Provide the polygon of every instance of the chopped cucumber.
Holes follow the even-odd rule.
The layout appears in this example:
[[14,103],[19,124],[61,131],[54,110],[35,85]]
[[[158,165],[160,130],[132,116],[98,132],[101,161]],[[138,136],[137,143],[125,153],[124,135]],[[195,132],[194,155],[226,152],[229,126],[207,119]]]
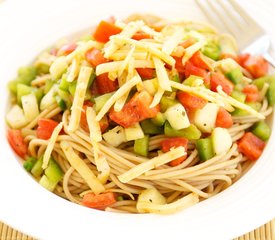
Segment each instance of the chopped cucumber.
[[63,74],[59,84],[59,89],[64,91],[68,91],[69,87],[70,84],[67,80],[66,74]]
[[104,140],[111,145],[115,147],[119,146],[121,143],[126,142],[125,131],[121,126],[116,126],[116,127],[108,131],[102,135]]
[[142,156],[147,157],[148,153],[149,145],[149,137],[150,136],[146,135],[142,138],[138,139],[135,140],[134,147],[134,152],[137,154]]
[[170,97],[164,96],[161,98],[160,105],[161,112],[165,112],[168,108],[180,102],[177,101],[177,100],[169,98]]
[[8,87],[10,92],[15,95],[17,95],[17,89],[18,79],[14,79],[16,80],[13,80],[8,83]]
[[243,76],[242,72],[240,68],[236,68],[232,70],[226,73],[225,72],[225,76],[235,84],[241,83],[243,78]]
[[26,120],[29,122],[30,122],[36,118],[39,114],[39,109],[36,97],[34,94],[35,93],[30,93],[30,94],[22,96],[21,100]]
[[96,77],[96,75],[95,71],[93,71],[90,76],[89,83],[88,81],[87,89],[89,89],[92,85]]
[[77,83],[77,81],[74,81],[70,83],[69,84],[68,90],[71,95],[74,96],[75,94]]
[[57,89],[57,85],[53,85],[53,86],[50,90],[41,100],[40,104],[40,108],[42,111],[49,107],[50,106],[55,103],[55,98],[54,98],[56,94],[58,87]]
[[36,88],[32,87],[19,83],[18,85],[17,83],[17,101],[20,106],[21,106],[22,102],[21,101],[22,96],[27,95],[31,93],[34,93],[37,99],[38,103],[40,102],[43,96],[43,90],[41,89]]
[[256,135],[256,136],[260,138],[264,141],[268,140],[271,134],[271,130],[270,128],[265,121],[261,121],[257,123],[252,126],[252,133]]
[[47,94],[50,90],[54,84],[55,82],[52,80],[50,79],[46,81],[44,89],[44,94]]
[[216,61],[220,59],[221,51],[221,49],[219,45],[213,42],[209,42],[208,44],[203,47],[202,52],[204,55]]
[[193,87],[195,87],[200,86],[204,84],[203,78],[193,75],[190,75],[188,78],[183,81],[183,84],[186,85]]
[[48,165],[48,166],[45,170],[44,174],[47,176],[50,181],[58,183],[61,180],[63,176],[63,172],[59,165],[58,164],[54,159],[50,158]]
[[213,147],[214,152],[218,155],[226,152],[231,148],[232,144],[232,139],[227,129],[218,127],[214,129],[211,136]]
[[165,115],[162,113],[160,112],[159,111],[155,117],[151,119],[152,123],[157,126],[163,126],[166,120]]
[[172,127],[173,128],[177,130],[183,129],[189,127],[190,125],[189,119],[185,110],[185,109],[182,104],[178,103],[168,108],[164,114],[166,118]]
[[27,67],[22,67],[18,69],[18,72],[19,82],[23,84],[30,85],[31,81],[34,80],[37,74],[37,69],[33,66],[25,66]]
[[41,176],[43,172],[42,163],[43,165],[43,156],[39,158],[36,162],[31,170],[32,175],[37,178]]
[[272,81],[272,83],[271,81],[267,92],[266,95],[269,105],[272,106],[275,104],[275,81]]
[[246,99],[246,95],[243,93],[239,91],[235,90],[233,90],[231,94],[231,98],[232,97],[238,101],[244,103]]
[[258,90],[261,90],[263,88],[264,84],[265,82],[266,84],[266,78],[264,77],[260,77],[262,78],[255,79],[253,82],[253,84],[257,86]]
[[203,139],[199,139],[196,144],[196,145],[198,152],[199,157],[201,161],[205,161],[214,157],[214,153],[212,144],[212,140],[209,138],[205,138]]
[[132,126],[127,128],[125,128],[125,133],[126,141],[129,141],[139,139],[144,137],[144,133],[139,123],[137,123]]
[[[245,116],[250,115],[247,111],[242,109],[236,108],[231,114],[234,116]],[[252,102],[250,103],[246,103],[247,105],[251,107],[257,111],[259,111],[261,107],[261,103],[257,102]]]
[[66,57],[62,56],[63,57],[58,57],[51,65],[49,70],[51,75],[54,80],[59,79],[62,75],[67,69],[68,67],[68,65]]
[[28,171],[28,172],[32,172],[31,171],[37,160],[36,158],[32,157],[28,157],[24,163],[23,165],[24,169]]
[[200,139],[201,135],[201,133],[199,129],[193,124],[192,124],[187,128],[179,130],[176,130],[172,128],[168,121],[166,121],[164,127],[164,133],[166,136],[173,137],[184,137],[190,140],[195,140]]
[[16,105],[14,105],[9,111],[6,116],[6,120],[8,124],[11,128],[17,129],[22,127],[26,125],[27,124],[27,120],[24,113],[22,108],[20,106]]
[[143,86],[145,91],[146,90],[150,95],[154,96],[157,91],[158,87],[158,83],[156,78],[152,79],[143,81]]
[[146,120],[141,121],[141,127],[144,133],[145,134],[149,134],[153,135],[158,134],[162,134],[163,132],[163,128],[160,126],[155,125],[150,119],[146,119]]
[[[65,91],[58,89],[57,92],[57,96],[61,96],[60,97],[65,103],[67,108],[70,108],[72,104],[72,102],[71,95],[66,91]],[[57,102],[59,105],[58,101]]]
[[39,184],[48,190],[52,192],[55,188],[56,187],[56,183],[55,182],[50,180],[46,175],[43,175],[39,181]]
[[99,97],[94,98],[95,104],[95,111],[98,113],[105,104],[114,93],[115,92],[110,92],[112,93],[107,93],[103,95],[97,96]]
[[56,94],[55,99],[59,107],[64,111],[67,109],[67,106],[65,101],[58,95],[57,96]]

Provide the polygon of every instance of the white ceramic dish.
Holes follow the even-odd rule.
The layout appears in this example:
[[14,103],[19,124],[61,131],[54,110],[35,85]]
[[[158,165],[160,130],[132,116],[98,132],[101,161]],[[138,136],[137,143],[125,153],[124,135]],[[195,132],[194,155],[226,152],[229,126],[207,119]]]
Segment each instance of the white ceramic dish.
[[[164,239],[182,238],[187,239],[231,239],[247,232],[265,223],[275,217],[275,192],[273,188],[275,180],[275,162],[273,158],[275,151],[275,130],[263,155],[249,172],[236,183],[225,191],[214,197],[177,214],[165,216],[153,215],[126,215],[97,211],[68,202],[43,189],[22,169],[11,150],[5,138],[5,125],[4,116],[7,100],[6,82],[15,76],[18,67],[29,62],[42,50],[62,37],[94,25],[101,19],[112,15],[123,17],[136,12],[142,13],[146,12],[169,18],[192,18],[198,20],[203,20],[201,13],[192,0],[172,0],[168,1],[156,0],[144,0],[134,1],[118,0],[114,1],[110,0],[93,1],[83,0],[74,1],[58,0],[38,1],[32,0],[16,1],[10,0],[0,5],[0,30],[1,34],[0,43],[0,87],[0,136],[1,155],[0,166],[0,187],[1,191],[0,204],[0,219],[15,228],[36,237],[44,239],[89,239],[95,236],[100,236],[104,239],[122,239],[126,238],[137,239],[147,239],[151,238]],[[257,9],[257,2],[251,11],[260,14],[262,10]],[[268,13],[262,12],[263,18],[268,19]],[[251,2],[252,1],[241,1],[245,4]],[[270,0],[260,4],[268,4]],[[270,10],[270,15],[272,7],[265,7]]]

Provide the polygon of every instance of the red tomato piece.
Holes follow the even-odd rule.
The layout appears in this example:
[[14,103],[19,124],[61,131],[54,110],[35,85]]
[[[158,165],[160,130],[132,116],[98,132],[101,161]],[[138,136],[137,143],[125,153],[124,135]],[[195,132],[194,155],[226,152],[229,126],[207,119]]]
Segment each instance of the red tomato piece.
[[135,33],[133,37],[131,38],[138,41],[144,39],[152,39],[152,35],[149,34],[141,31],[137,31],[139,32]]
[[257,160],[261,155],[265,146],[265,142],[263,141],[252,133],[250,132],[246,132],[243,137],[239,140],[238,145],[239,151],[245,155],[248,159],[253,160]]
[[232,54],[227,53],[223,53],[222,55],[221,53],[221,59],[225,59],[230,58],[236,61],[237,63],[238,61],[238,60],[237,56],[236,56]]
[[209,72],[204,69],[197,67],[192,63],[189,60],[185,65],[185,77],[187,78],[191,75],[196,75],[194,76],[202,77],[204,79],[204,83],[207,85],[209,85],[210,81]]
[[120,125],[124,127],[129,127],[136,123],[148,118],[152,118],[156,116],[156,115],[160,110],[160,106],[158,105],[152,108],[149,107],[153,99],[153,98],[148,92],[144,91],[137,93],[131,98],[129,102],[125,104],[121,111],[117,112],[116,112],[112,109],[110,112],[109,117],[115,122]]
[[230,95],[232,93],[234,86],[234,84],[223,75],[224,74],[214,72],[211,76],[210,83],[211,90],[217,92],[217,88],[219,85],[221,86],[223,91],[228,95]]
[[[174,147],[175,148],[181,146],[183,146],[187,152],[188,139],[181,137],[175,137],[173,138],[169,138],[164,140],[160,143],[161,145],[161,150],[165,153],[169,151],[170,151],[170,149]],[[170,167],[171,166],[176,166],[182,163],[187,157],[187,155],[186,155],[169,162]]]
[[204,107],[207,103],[207,100],[204,99],[192,94],[186,92],[178,91],[177,93],[177,97],[178,99],[185,108],[192,109],[200,109]]
[[185,74],[185,67],[182,63],[182,57],[173,57],[175,60],[176,61],[175,66],[176,70],[181,74]]
[[184,41],[178,45],[181,46],[184,48],[187,48],[194,44],[196,41],[196,39],[192,37],[190,37]]
[[263,76],[267,74],[268,72],[268,64],[266,60],[261,56],[252,56],[248,54],[243,55],[239,56],[239,61],[240,65],[246,69],[254,78],[258,78]]
[[23,158],[26,156],[27,152],[27,145],[24,141],[21,130],[9,129],[7,134],[7,138],[10,145],[17,155]]
[[113,204],[117,201],[115,193],[111,192],[105,192],[107,193],[103,193],[96,195],[93,193],[88,193],[83,196],[82,204],[87,207],[96,209],[100,210],[104,210],[107,207]]
[[151,79],[155,77],[155,69],[149,68],[136,68],[136,69],[138,73],[142,79]]
[[39,119],[38,122],[37,132],[36,133],[38,138],[42,139],[47,140],[51,137],[52,133],[57,125],[58,125],[58,122],[55,121],[50,119],[46,119],[42,118],[43,119]]
[[108,61],[108,60],[104,58],[104,57],[103,53],[99,50],[95,48],[91,48],[93,49],[88,50],[85,55],[86,59],[89,63],[95,67],[103,63],[109,62]]
[[199,51],[197,51],[190,59],[189,61],[194,65],[199,68],[201,68],[205,70],[208,70],[209,72],[210,68],[208,63],[207,65],[207,63],[204,59],[202,53]]
[[57,53],[58,56],[65,56],[69,54],[75,50],[77,46],[77,44],[75,43],[72,43],[64,45],[61,47],[60,48]]
[[245,94],[246,94],[246,102],[256,102],[259,98],[259,92],[257,87],[256,86],[251,84],[252,85],[248,85],[243,88],[242,92]]
[[224,108],[220,107],[217,115],[216,122],[216,127],[226,128],[230,128],[233,124],[233,120],[231,114],[227,112]]
[[118,34],[121,32],[121,29],[116,26],[112,23],[107,21],[101,21],[97,27],[95,31],[94,36],[95,40],[101,42],[105,43],[109,41],[110,36]]
[[105,73],[98,75],[95,80],[99,94],[103,94],[107,93],[112,92],[118,89],[118,83],[117,79],[113,81],[109,79],[108,74],[109,73]]

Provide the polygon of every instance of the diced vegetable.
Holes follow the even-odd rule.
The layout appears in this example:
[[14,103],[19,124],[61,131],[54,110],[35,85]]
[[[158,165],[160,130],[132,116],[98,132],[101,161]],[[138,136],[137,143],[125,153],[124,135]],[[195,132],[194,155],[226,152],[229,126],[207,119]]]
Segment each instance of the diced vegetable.
[[77,44],[75,43],[70,43],[66,44],[60,47],[58,51],[58,56],[65,56],[71,53],[77,48]]
[[70,93],[73,97],[75,94],[77,85],[77,81],[74,81],[70,83],[68,87],[69,94]]
[[[248,115],[248,112],[247,111],[242,109],[236,108],[232,113],[233,116],[244,116]],[[259,111],[261,107],[261,103],[257,102],[250,102],[252,103],[247,103],[248,106],[256,110],[257,111]]]
[[63,90],[64,91],[68,91],[70,84],[67,80],[67,78],[65,74],[64,73],[60,81],[59,85],[59,89]]
[[23,67],[19,68],[18,73],[18,82],[26,85],[30,85],[31,81],[35,79],[37,73],[37,69],[35,67],[31,66],[25,66],[27,67]]
[[23,111],[18,105],[13,105],[12,107],[7,114],[6,119],[7,122],[11,128],[13,128],[17,129],[22,127],[28,123]]
[[42,167],[43,163],[43,156],[39,158],[36,162],[31,170],[31,174],[35,177],[37,178],[41,176],[42,175],[44,170],[43,169]]
[[23,108],[25,117],[28,122],[30,122],[36,118],[39,114],[39,110],[37,100],[34,94],[32,92],[31,94],[25,95],[21,98]]
[[217,44],[213,42],[209,42],[208,44],[203,47],[202,52],[204,55],[216,61],[220,59],[221,51],[220,46]]
[[258,159],[261,155],[265,146],[265,142],[263,141],[252,133],[250,132],[248,132],[244,134],[244,135],[240,140],[238,143],[239,151],[244,154],[247,158],[254,161]]
[[57,92],[57,96],[56,94],[55,99],[57,102],[58,104],[58,99],[56,97],[58,96],[65,102],[66,106],[66,108],[70,108],[72,104],[72,96],[66,91],[65,91],[58,89]]
[[239,91],[235,90],[233,90],[231,94],[231,97],[239,101],[240,102],[244,103],[246,99],[246,95],[243,93]]
[[56,98],[55,99],[59,107],[64,111],[67,109],[67,105],[65,101],[58,95],[54,97]]
[[155,77],[156,76],[156,72],[155,69],[149,68],[138,68],[136,69],[138,73],[142,79],[151,79]]
[[114,93],[112,91],[111,93],[107,93],[99,96],[95,98],[94,97],[95,105],[95,111],[98,113],[105,104],[110,98]]
[[202,109],[198,109],[195,113],[194,118],[194,122],[195,124],[202,132],[211,133],[215,127],[216,120],[219,108],[217,104],[213,103],[207,103]]
[[184,74],[185,72],[185,67],[182,63],[182,57],[174,57],[175,61],[176,61],[175,66],[176,70],[180,73],[178,74]]
[[31,171],[37,160],[36,158],[32,157],[28,157],[24,163],[23,164],[24,169],[29,172]]
[[44,94],[48,93],[49,91],[55,83],[56,82],[50,79],[49,79],[47,80],[46,80],[44,88]]
[[[170,151],[171,148],[175,148],[181,146],[183,146],[184,147],[186,152],[187,152],[188,139],[181,137],[175,137],[173,138],[169,138],[164,140],[160,143],[162,152],[165,152],[163,153]],[[176,166],[180,164],[187,158],[187,153],[186,155],[171,161],[170,163],[169,161],[169,165],[172,167]]]
[[155,117],[151,119],[152,123],[157,126],[163,126],[166,120],[165,115],[162,113],[160,112],[159,111]]
[[146,157],[147,157],[149,148],[149,137],[150,136],[146,135],[142,138],[138,139],[135,140],[134,145],[134,152],[139,155]]
[[224,108],[220,107],[218,111],[218,112],[215,125],[217,127],[226,128],[230,128],[233,124],[233,120],[231,114],[227,112]]
[[232,144],[232,139],[227,129],[218,127],[214,129],[211,136],[213,147],[214,152],[218,155],[226,152],[231,148]]
[[200,82],[203,82],[203,78],[201,77],[196,76],[192,75],[191,74],[188,78],[183,81],[183,84],[186,85],[193,87],[195,87],[199,85],[203,85],[202,86],[204,85]]
[[186,112],[184,107],[179,103],[168,108],[164,114],[166,118],[172,127],[173,128],[177,130],[178,130],[189,127],[190,125],[190,123]]
[[162,134],[163,132],[163,128],[160,126],[155,125],[152,121],[151,119],[147,119],[140,122],[140,123],[144,133],[147,134],[153,134],[151,135],[158,134]]
[[137,31],[139,32],[135,33],[133,37],[131,38],[134,39],[138,41],[144,39],[150,39],[153,37],[149,34],[141,31]]
[[61,56],[63,57],[59,57],[51,64],[50,69],[50,73],[53,79],[56,80],[54,79],[59,79],[62,75],[67,69],[68,68],[68,64],[66,58],[67,57]]
[[210,77],[208,71],[207,71],[204,69],[197,67],[194,65],[189,61],[185,64],[185,77],[187,78],[192,75],[200,77],[202,77],[204,80],[205,85],[209,85],[210,81]]
[[118,87],[118,81],[116,80],[113,81],[109,79],[108,74],[109,73],[104,73],[97,76],[95,81],[96,83],[99,94],[103,94],[115,91]]
[[125,104],[121,111],[116,112],[113,110],[110,111],[109,117],[115,122],[124,127],[129,127],[135,123],[136,123],[148,118],[152,118],[156,116],[156,115],[159,111],[159,105],[156,106],[152,108],[150,108],[150,104],[151,104],[153,98],[148,92],[144,91],[143,91],[139,93],[138,92],[131,98],[129,102]]
[[180,103],[175,99],[173,99],[166,96],[163,96],[161,99],[160,104],[160,108],[161,112],[165,112],[168,108],[174,105]]
[[150,189],[143,190],[139,195],[137,203],[137,210],[142,213],[151,212],[150,209],[145,208],[143,207],[143,203],[148,203],[161,204],[166,204],[166,200],[165,198],[157,189],[153,188],[148,188]]
[[158,89],[157,90],[158,86],[158,83],[156,78],[152,79],[143,81],[143,85],[144,89],[145,90],[150,94],[153,96],[155,95]]
[[266,95],[267,97],[268,102],[270,106],[274,106],[275,102],[275,81],[272,81],[269,86],[269,88]]
[[102,135],[104,140],[111,145],[115,147],[119,146],[121,143],[126,142],[125,129],[120,126],[118,126],[108,131]]
[[112,23],[105,21],[101,21],[97,27],[95,31],[94,36],[95,40],[101,42],[105,43],[109,41],[110,36],[118,34],[121,32],[121,29],[117,27]]
[[235,84],[241,83],[243,78],[243,75],[240,68],[236,68],[230,71],[225,73],[225,76]]
[[204,139],[199,139],[196,143],[196,145],[198,152],[199,157],[201,161],[205,161],[214,157],[214,152],[212,144],[212,140],[209,138],[202,138]]
[[88,50],[85,55],[86,59],[89,63],[95,67],[103,63],[109,62],[108,61],[108,60],[104,58],[104,57],[103,53],[99,50],[95,48],[91,48],[93,49]]
[[265,77],[261,77],[256,79],[252,82],[256,87],[257,85],[258,90],[261,90],[263,88],[264,84],[264,83],[268,82],[269,78],[269,76],[263,76]]
[[55,103],[55,98],[54,98],[56,94],[57,90],[57,85],[54,85],[51,89],[41,100],[40,104],[40,108],[42,111],[49,107],[50,106]]
[[9,129],[7,133],[7,138],[10,145],[17,155],[24,159],[27,153],[27,145],[24,141],[21,130]]
[[127,128],[125,128],[125,135],[126,141],[129,141],[139,139],[144,137],[144,134],[142,129],[139,123],[136,123],[131,126]]
[[271,130],[270,128],[265,121],[262,121],[258,122],[252,126],[252,133],[264,141],[268,140],[271,134]]
[[166,121],[164,127],[164,134],[169,137],[182,137],[186,138],[190,140],[196,140],[200,138],[201,137],[201,133],[199,129],[193,124],[192,124],[187,128],[179,130],[176,130],[172,128],[168,121]]
[[211,70],[210,64],[207,61],[203,55],[200,51],[197,51],[190,59],[191,62],[197,67],[207,70]]
[[247,85],[243,88],[242,92],[246,95],[246,102],[256,102],[259,98],[259,93],[258,88],[254,85],[250,84],[252,85]]
[[63,176],[63,172],[59,165],[58,164],[53,158],[50,158],[48,165],[48,166],[45,170],[44,174],[47,176],[50,181],[56,185],[62,178]]
[[90,193],[85,194],[83,197],[82,204],[87,207],[96,209],[103,210],[108,207],[115,203],[117,201],[116,198],[115,193],[111,192],[107,192],[96,195],[95,194],[90,192]]
[[55,189],[56,185],[53,181],[52,181],[45,175],[43,175],[39,181],[39,184],[45,188],[50,191],[53,191]]
[[27,95],[33,93],[34,93],[36,97],[38,102],[40,102],[41,99],[43,95],[43,90],[41,89],[39,89],[32,87],[19,83],[18,85],[17,83],[17,102],[21,107],[21,100],[22,96]]
[[177,97],[178,99],[185,108],[192,109],[200,109],[204,107],[207,103],[207,100],[204,99],[194,95],[186,92],[178,91],[177,93]]
[[54,121],[55,120],[41,118],[41,119],[38,120],[38,125],[36,133],[38,138],[42,139],[47,140],[51,137],[52,133],[57,125],[58,125],[58,122]]
[[232,82],[226,78],[225,77],[224,75],[220,73],[215,72],[211,74],[210,86],[212,91],[217,92],[217,87],[220,86],[221,86],[223,91],[228,95],[232,95],[231,94],[234,88],[234,86]]

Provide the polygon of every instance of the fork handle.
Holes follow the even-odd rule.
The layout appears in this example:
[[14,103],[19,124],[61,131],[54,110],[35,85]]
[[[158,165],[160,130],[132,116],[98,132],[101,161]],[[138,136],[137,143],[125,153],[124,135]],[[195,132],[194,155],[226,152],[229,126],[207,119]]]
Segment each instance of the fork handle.
[[267,51],[263,56],[265,59],[267,61],[271,64],[274,69],[275,67],[275,59],[274,59],[272,55],[271,57],[271,53],[270,55]]

